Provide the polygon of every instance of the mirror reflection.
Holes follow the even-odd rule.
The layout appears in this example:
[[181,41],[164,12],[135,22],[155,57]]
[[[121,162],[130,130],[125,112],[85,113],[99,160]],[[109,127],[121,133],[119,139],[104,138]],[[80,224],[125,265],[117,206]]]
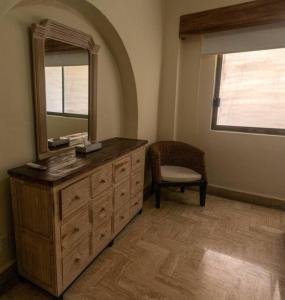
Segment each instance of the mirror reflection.
[[47,121],[47,130],[48,142],[50,150],[60,147],[69,146],[84,142],[88,139],[89,78],[89,58],[87,50],[75,46],[51,39],[47,39],[45,45],[45,77]]

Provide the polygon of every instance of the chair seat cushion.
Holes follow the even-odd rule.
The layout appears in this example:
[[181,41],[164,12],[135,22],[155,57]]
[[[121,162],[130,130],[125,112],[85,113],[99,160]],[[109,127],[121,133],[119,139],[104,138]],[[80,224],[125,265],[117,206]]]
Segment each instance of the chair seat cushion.
[[202,177],[202,175],[198,173],[191,169],[183,167],[177,166],[170,166],[164,165],[166,166],[161,166],[161,177],[163,181],[178,182],[190,182],[200,180]]

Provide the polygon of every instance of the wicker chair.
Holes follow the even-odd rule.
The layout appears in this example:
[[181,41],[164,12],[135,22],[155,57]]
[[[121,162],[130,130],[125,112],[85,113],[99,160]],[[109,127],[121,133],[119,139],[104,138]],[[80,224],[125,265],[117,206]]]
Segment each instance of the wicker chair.
[[150,148],[152,169],[153,185],[156,197],[156,208],[160,208],[160,191],[162,186],[177,186],[181,188],[181,192],[184,192],[184,188],[188,186],[200,186],[200,206],[205,206],[207,187],[207,181],[204,158],[204,152],[192,146],[185,143],[173,141],[162,141],[152,144]]

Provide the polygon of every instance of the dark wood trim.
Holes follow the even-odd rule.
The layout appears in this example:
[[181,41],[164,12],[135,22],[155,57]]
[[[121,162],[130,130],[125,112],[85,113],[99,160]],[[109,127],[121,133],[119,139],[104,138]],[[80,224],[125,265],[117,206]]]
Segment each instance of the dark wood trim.
[[285,210],[285,200],[279,199],[272,197],[272,198],[260,195],[253,194],[240,191],[230,190],[232,189],[227,189],[222,187],[218,187],[213,185],[208,185],[208,189],[207,191],[209,195],[212,195],[228,199],[233,200],[249,203],[266,207],[280,209]]
[[18,279],[16,262],[15,262],[3,272],[0,275],[0,295],[2,295],[4,293],[14,285],[14,284],[18,282],[17,277]]
[[240,4],[203,11],[201,12],[184,15],[180,17],[180,25],[179,34],[180,38],[185,38],[192,34],[200,34],[245,28],[255,26],[275,24],[284,22],[285,16],[285,0],[257,0]]
[[91,171],[100,166],[129,153],[146,145],[148,141],[142,140],[123,138],[113,138],[107,140],[101,141],[102,145],[102,149],[86,154],[78,154],[72,149],[63,153],[49,157],[49,158],[35,162],[46,167],[47,169],[43,171],[30,168],[25,165],[7,171],[9,175],[16,178],[44,185],[55,186],[67,180],[83,174],[84,173]]
[[84,119],[88,119],[88,115],[76,114],[69,113],[65,113],[51,112],[47,111],[47,115],[53,116],[68,117],[77,118]]
[[212,130],[221,131],[240,132],[245,133],[257,134],[276,135],[284,136],[285,134],[285,129],[264,128],[252,127],[231,126],[220,125],[213,125],[212,128]]

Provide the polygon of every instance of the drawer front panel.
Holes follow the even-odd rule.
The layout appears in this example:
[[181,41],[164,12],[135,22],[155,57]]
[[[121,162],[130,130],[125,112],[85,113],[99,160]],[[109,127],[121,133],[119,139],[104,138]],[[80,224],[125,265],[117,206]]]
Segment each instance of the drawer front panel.
[[137,173],[133,174],[131,178],[131,195],[134,196],[143,190],[144,184],[144,174],[143,170],[142,170]]
[[104,191],[110,188],[112,184],[112,167],[111,163],[100,168],[92,174],[91,178],[92,192],[92,197],[95,197]]
[[117,211],[114,216],[114,233],[115,235],[119,233],[128,222],[129,220],[129,204],[127,204]]
[[129,201],[130,197],[130,180],[128,179],[114,188],[114,210],[116,210],[118,209],[127,202]]
[[89,178],[86,178],[69,186],[65,188],[61,191],[61,215],[62,219],[64,219],[80,208],[89,201],[90,197],[90,183]]
[[68,286],[80,273],[87,265],[89,261],[90,249],[90,245],[88,239],[86,239],[78,245],[79,246],[67,256],[64,257],[62,262],[63,268],[63,286],[64,288]]
[[143,196],[142,192],[137,195],[131,198],[129,211],[130,213],[130,218],[131,218],[137,214],[142,208],[143,204]]
[[71,251],[77,244],[79,239],[81,239],[84,235],[88,236],[90,232],[90,230],[89,211],[87,206],[86,206],[75,215],[69,220],[66,223],[62,225],[61,232],[61,238],[62,250],[63,254],[64,254]]
[[139,169],[144,169],[145,155],[145,153],[144,148],[134,152],[131,156],[131,161],[132,171],[141,170]]
[[93,256],[95,253],[95,255],[102,251],[110,241],[111,239],[112,232],[111,229],[111,217],[110,220],[109,220],[101,225],[101,226],[94,229],[93,234]]
[[110,219],[112,212],[112,192],[108,192],[108,193],[100,198],[94,200],[93,203],[93,223],[94,227],[98,227],[101,224],[105,222],[109,219]]
[[113,163],[113,170],[114,182],[117,183],[129,176],[130,174],[131,159],[130,156],[129,156],[122,158]]

